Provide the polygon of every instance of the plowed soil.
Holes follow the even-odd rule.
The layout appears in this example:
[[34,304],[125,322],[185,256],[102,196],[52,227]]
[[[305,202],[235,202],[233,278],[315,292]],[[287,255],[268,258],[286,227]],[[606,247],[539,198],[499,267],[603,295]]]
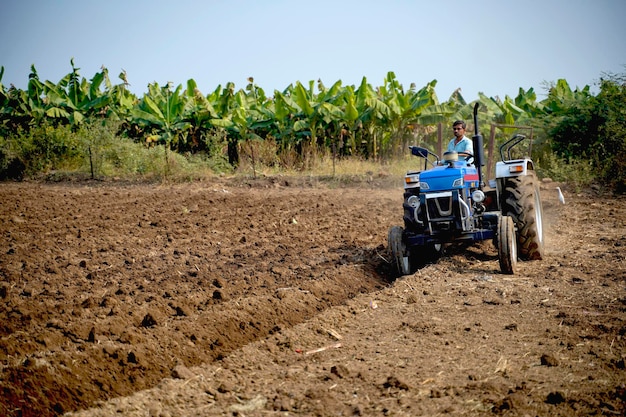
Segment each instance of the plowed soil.
[[626,198],[574,193],[564,187],[565,205],[558,202],[554,182],[542,182],[546,252],[543,261],[520,262],[516,276],[500,274],[496,251],[491,242],[446,249],[445,257],[407,277],[393,277],[386,243],[388,227],[402,223],[402,188],[395,179],[345,184],[276,179],[168,185],[107,183],[2,183],[0,191],[0,416],[72,416],[355,415],[491,415],[526,416],[625,415],[626,407]]

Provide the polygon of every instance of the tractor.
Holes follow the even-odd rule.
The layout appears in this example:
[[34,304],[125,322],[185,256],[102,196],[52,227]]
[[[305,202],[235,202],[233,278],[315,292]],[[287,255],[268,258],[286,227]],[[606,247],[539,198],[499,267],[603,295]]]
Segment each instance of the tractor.
[[403,227],[395,225],[390,228],[388,234],[388,248],[398,275],[407,275],[412,273],[420,266],[435,260],[441,255],[444,248],[456,243],[472,243],[491,239],[497,249],[500,269],[503,274],[515,274],[518,260],[541,260],[544,254],[543,213],[538,179],[530,155],[519,158],[512,157],[512,149],[527,139],[524,135],[516,134],[499,147],[500,161],[495,164],[495,178],[484,183],[482,169],[484,165],[483,138],[479,133],[477,116],[479,103],[473,109],[474,126],[473,145],[473,156],[462,158],[455,152],[446,152],[440,157],[424,147],[408,146],[413,155],[424,159],[424,169],[407,172],[404,178]]

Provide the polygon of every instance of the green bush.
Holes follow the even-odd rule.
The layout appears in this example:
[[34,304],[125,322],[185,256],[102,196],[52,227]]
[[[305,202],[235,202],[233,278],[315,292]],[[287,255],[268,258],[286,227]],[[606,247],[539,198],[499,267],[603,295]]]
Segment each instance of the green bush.
[[[189,178],[210,176],[217,172],[224,172],[229,169],[226,158],[217,152],[208,158],[204,153],[182,155],[167,149],[166,145],[146,144],[136,142],[127,138],[116,136],[119,125],[99,125],[88,125],[79,131],[82,136],[88,158],[90,171],[98,176],[111,177],[142,177],[156,179],[160,179],[168,177],[185,179]],[[87,166],[83,165],[82,170],[86,170]]]
[[597,173],[591,161],[587,159],[576,159],[572,158],[568,160],[559,157],[554,154],[546,154],[542,160],[536,161],[538,166],[537,172],[541,178],[550,178],[555,181],[568,183],[574,186],[576,191],[580,191],[590,186],[597,179]]
[[7,137],[3,137],[0,141],[0,178],[8,178],[19,179],[25,176],[31,177],[43,172],[57,169],[80,155],[81,151],[81,146],[80,142],[69,126],[52,126],[45,123],[40,126],[34,127],[28,131],[20,130],[15,134]]
[[549,127],[548,131],[552,141],[552,149],[562,160],[566,160],[571,164],[578,160],[578,167],[585,166],[590,163],[599,180],[608,185],[616,191],[621,193],[626,192],[626,75],[609,75],[606,79],[602,80],[600,86],[600,93],[596,96],[591,96],[568,104],[552,114],[548,120]]
[[46,176],[53,178],[64,178],[74,175],[95,179],[110,177],[160,179],[170,177],[174,179],[188,179],[205,177],[232,170],[223,152],[220,152],[219,143],[224,139],[219,136],[205,138],[213,154],[202,153],[182,155],[166,149],[164,145],[149,145],[116,135],[120,128],[120,122],[105,122],[98,120],[85,123],[74,132],[69,126],[51,126],[47,125],[33,128],[29,131],[20,131],[16,134],[8,137],[0,137],[0,180],[31,178]]

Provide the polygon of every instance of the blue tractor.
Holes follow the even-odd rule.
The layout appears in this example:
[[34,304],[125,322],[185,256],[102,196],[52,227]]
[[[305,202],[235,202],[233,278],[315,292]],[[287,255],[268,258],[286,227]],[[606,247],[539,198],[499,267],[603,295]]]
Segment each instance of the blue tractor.
[[498,148],[502,160],[496,163],[495,178],[484,184],[482,169],[484,165],[483,139],[478,130],[477,112],[479,104],[475,104],[474,111],[473,157],[459,159],[457,152],[445,152],[442,158],[423,147],[410,146],[411,154],[424,159],[424,170],[408,171],[405,177],[403,211],[404,226],[391,226],[388,235],[388,246],[398,275],[407,275],[415,271],[419,266],[436,259],[446,245],[463,242],[470,243],[491,239],[497,248],[501,273],[514,274],[519,260],[537,260],[543,257],[544,247],[542,218],[543,214],[538,180],[531,157],[512,158],[512,149],[527,138],[522,135],[516,135]]

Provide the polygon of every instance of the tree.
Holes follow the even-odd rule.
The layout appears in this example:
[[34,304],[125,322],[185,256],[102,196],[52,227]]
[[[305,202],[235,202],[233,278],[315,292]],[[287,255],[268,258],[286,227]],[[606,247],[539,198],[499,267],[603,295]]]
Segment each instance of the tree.
[[596,96],[597,104],[595,111],[597,118],[603,121],[598,130],[598,140],[593,149],[594,156],[602,167],[601,177],[610,184],[620,193],[626,193],[626,75],[611,75],[601,81],[600,93]]
[[559,156],[566,160],[589,159],[598,172],[598,178],[614,187],[617,192],[626,192],[626,83],[623,75],[610,75],[601,81],[599,94],[593,97],[587,89],[572,91],[564,80],[560,80],[551,90],[546,103],[553,121],[549,126],[549,133],[552,139],[553,149]]

